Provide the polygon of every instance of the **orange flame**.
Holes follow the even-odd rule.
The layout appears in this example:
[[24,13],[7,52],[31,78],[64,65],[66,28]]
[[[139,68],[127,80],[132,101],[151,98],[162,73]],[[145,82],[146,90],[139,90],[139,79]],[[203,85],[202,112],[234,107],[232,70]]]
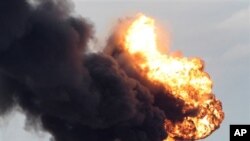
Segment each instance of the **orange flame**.
[[156,28],[154,20],[141,14],[136,17],[136,18],[128,27],[125,33],[124,47],[134,60],[135,64],[139,67],[143,75],[153,82],[163,84],[166,90],[168,91],[177,98],[185,101],[185,108],[183,109],[183,113],[191,109],[198,109],[198,112],[196,116],[186,116],[183,121],[175,123],[167,119],[165,121],[166,131],[170,137],[174,138],[189,139],[198,139],[203,138],[211,134],[214,130],[218,128],[224,117],[224,115],[220,101],[217,100],[212,93],[212,82],[207,73],[202,70],[204,69],[203,62],[198,58],[189,58],[173,56],[161,53],[158,49],[159,45],[157,42]]

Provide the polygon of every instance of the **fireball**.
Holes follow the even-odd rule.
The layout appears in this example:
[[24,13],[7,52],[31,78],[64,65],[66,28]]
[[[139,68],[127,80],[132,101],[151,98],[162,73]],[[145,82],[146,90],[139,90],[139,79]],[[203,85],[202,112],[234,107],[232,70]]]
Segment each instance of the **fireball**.
[[198,58],[188,58],[180,56],[174,56],[170,53],[166,54],[159,51],[160,46],[157,35],[155,22],[152,18],[139,14],[138,14],[128,27],[125,33],[123,46],[133,60],[135,65],[140,69],[141,74],[153,83],[159,83],[163,85],[166,90],[176,98],[185,101],[185,106],[183,110],[183,113],[191,109],[198,109],[196,116],[188,116],[184,117],[183,121],[173,122],[171,120],[165,119],[165,129],[169,136],[174,139],[186,139],[190,140],[203,138],[211,134],[214,130],[218,128],[224,117],[224,114],[222,110],[221,102],[217,100],[212,92],[212,81],[209,76],[204,70],[204,64],[202,60]]

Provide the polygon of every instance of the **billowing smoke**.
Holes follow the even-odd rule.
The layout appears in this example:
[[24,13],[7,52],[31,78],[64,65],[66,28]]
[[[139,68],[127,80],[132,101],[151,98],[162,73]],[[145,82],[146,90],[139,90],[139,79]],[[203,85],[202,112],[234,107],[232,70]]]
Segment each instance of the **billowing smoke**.
[[166,117],[173,120],[182,120],[181,111],[183,101],[177,100],[167,93],[162,86],[150,83],[139,75],[130,65],[129,58],[122,54],[118,46],[114,40],[115,35],[110,37],[107,47],[103,53],[99,53],[91,54],[86,52],[88,42],[93,36],[93,30],[91,24],[81,17],[75,17],[71,15],[72,10],[71,3],[65,0],[38,0],[33,6],[24,0],[5,0],[0,2],[0,114],[3,115],[9,112],[13,106],[19,105],[30,119],[40,119],[42,128],[51,133],[56,141],[161,141],[167,137],[164,127],[164,120]]

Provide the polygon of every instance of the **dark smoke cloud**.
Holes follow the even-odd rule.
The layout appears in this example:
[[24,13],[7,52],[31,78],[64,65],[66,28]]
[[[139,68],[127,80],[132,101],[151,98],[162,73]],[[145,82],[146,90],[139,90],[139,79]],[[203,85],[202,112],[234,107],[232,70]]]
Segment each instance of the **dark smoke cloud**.
[[[80,17],[75,17],[71,16],[71,6],[70,2],[63,0],[40,0],[36,6],[32,6],[24,0],[6,0],[0,2],[0,113],[1,115],[6,114],[14,105],[20,105],[27,115],[29,120],[36,119],[40,119],[42,127],[51,133],[56,141],[162,141],[166,136],[164,129],[164,122],[165,116],[174,119],[179,115],[179,108],[181,104],[177,105],[173,102],[181,103],[181,101],[165,102],[160,100],[174,100],[160,86],[152,85],[137,74],[137,72],[122,64],[120,59],[108,52],[96,54],[88,54],[85,52],[88,41],[93,37],[93,30],[91,24],[87,21]],[[111,46],[111,50],[115,51],[115,46]],[[169,107],[173,108],[170,112]],[[162,104],[155,104],[158,102]]]

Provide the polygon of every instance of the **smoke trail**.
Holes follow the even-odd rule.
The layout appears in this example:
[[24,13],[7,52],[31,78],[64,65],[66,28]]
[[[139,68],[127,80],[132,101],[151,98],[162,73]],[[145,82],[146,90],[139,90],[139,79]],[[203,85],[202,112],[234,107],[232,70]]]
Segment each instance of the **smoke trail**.
[[[85,51],[88,41],[92,38],[93,34],[92,25],[87,21],[80,17],[71,17],[72,8],[67,0],[44,0],[37,1],[38,5],[32,6],[24,0],[6,0],[0,3],[0,110],[1,115],[5,114],[15,105],[20,105],[29,118],[27,119],[37,118],[41,120],[42,127],[51,133],[56,141],[115,141],[162,141],[166,136],[164,125],[165,113],[159,108],[166,107],[173,107],[177,110],[165,108],[164,111],[169,111],[167,117],[178,119],[176,115],[179,115],[178,106],[171,106],[176,104],[174,99],[166,105],[156,104],[156,101],[172,98],[162,95],[165,93],[160,86],[154,86],[149,83],[138,75],[130,75],[126,68],[116,61],[117,58],[108,53],[90,54],[86,55]],[[154,98],[154,93],[159,95]]]

